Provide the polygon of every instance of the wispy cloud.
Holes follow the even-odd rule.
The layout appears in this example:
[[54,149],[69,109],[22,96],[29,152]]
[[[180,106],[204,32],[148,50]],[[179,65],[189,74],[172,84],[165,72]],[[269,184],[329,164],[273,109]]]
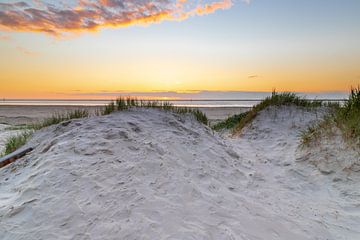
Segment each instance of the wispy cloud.
[[[57,4],[49,2],[49,0],[35,0],[24,2],[23,1],[15,2],[8,0],[10,2],[0,3],[0,30],[27,32],[41,32],[57,36],[61,36],[65,33],[72,33],[90,31],[95,31],[105,27],[121,27],[133,25],[157,23],[166,20],[183,20],[193,16],[211,14],[218,10],[222,10],[231,8],[236,0],[82,0],[70,1],[66,4],[59,0]],[[249,0],[242,0],[242,2],[249,3]]]
[[[38,54],[37,52],[30,50],[18,44],[16,40],[11,37],[13,36],[2,34],[0,32],[0,41],[9,41],[13,46],[14,44],[15,49],[19,52],[25,55],[32,56],[34,56]],[[2,5],[3,3],[0,3],[0,7]]]
[[0,41],[7,41],[11,40],[11,36],[7,35],[4,35],[0,34]]
[[[125,97],[131,96],[140,99],[191,99],[195,100],[208,99],[220,99],[224,100],[245,99],[249,100],[254,99],[262,99],[271,95],[272,93],[271,91],[267,92],[258,92],[252,91],[248,92],[244,91],[215,91],[197,90],[175,91],[163,91],[141,92],[121,91],[123,90],[115,91],[108,91],[100,90],[102,91],[90,92],[81,92],[56,93],[67,98],[77,98],[100,99],[113,99],[120,96]],[[342,99],[347,96],[347,92],[322,92],[306,93],[298,92],[299,96],[307,97],[311,99]]]
[[34,56],[38,53],[35,52],[20,46],[17,46],[16,49],[23,54],[30,56]]

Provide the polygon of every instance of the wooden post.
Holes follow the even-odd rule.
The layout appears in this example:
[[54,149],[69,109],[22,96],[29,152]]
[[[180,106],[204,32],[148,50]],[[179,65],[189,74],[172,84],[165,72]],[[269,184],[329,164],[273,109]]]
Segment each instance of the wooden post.
[[17,150],[12,153],[1,158],[0,159],[0,168],[2,168],[24,156],[28,153],[32,151],[34,149],[31,147],[27,147],[29,148],[21,148]]

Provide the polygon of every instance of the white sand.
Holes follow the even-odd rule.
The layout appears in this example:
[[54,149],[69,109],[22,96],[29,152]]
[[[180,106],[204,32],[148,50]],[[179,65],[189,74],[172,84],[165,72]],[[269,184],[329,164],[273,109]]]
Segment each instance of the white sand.
[[[357,190],[349,191],[348,182],[356,180],[359,174],[356,168],[337,169],[337,175],[321,172],[313,157],[320,161],[346,155],[346,148],[325,157],[326,152],[299,148],[299,132],[314,121],[322,116],[321,112],[311,112],[293,107],[268,109],[262,112],[240,137],[230,139],[221,137],[189,116],[181,116],[152,109],[133,110],[100,117],[73,121],[67,125],[53,126],[38,132],[28,144],[37,148],[23,159],[0,170],[0,239],[199,239],[325,239],[360,239],[360,197]],[[359,180],[353,186],[359,186]]]

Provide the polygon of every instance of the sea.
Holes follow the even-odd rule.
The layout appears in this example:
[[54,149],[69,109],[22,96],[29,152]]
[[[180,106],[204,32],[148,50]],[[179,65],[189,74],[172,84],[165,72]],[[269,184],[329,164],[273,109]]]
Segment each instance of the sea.
[[[222,92],[219,94],[204,94],[198,95],[194,94],[190,97],[182,98],[176,97],[176,99],[169,97],[164,98],[160,95],[158,99],[152,95],[150,101],[164,101],[169,102],[176,106],[191,107],[252,107],[268,96],[271,96],[272,92]],[[12,99],[0,98],[0,106],[103,106],[107,104],[115,98],[111,99]],[[295,93],[298,95],[309,100],[315,100],[331,102],[342,102],[346,101],[348,94],[344,92],[330,92],[325,93]],[[149,98],[144,98],[145,101],[149,101]],[[137,99],[141,100],[142,98],[135,96]],[[124,96],[122,97],[127,97],[132,95]]]

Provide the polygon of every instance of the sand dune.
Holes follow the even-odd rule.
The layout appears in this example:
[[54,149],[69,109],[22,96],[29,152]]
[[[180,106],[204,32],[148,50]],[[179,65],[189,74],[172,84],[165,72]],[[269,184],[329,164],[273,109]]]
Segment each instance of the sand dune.
[[[38,131],[28,145],[36,147],[34,151],[23,159],[0,170],[0,239],[205,239],[342,239],[360,239],[360,227],[359,196],[355,189],[351,193],[347,183],[359,183],[357,168],[341,168],[335,174],[323,172],[314,161],[343,156],[342,149],[325,156],[328,152],[300,148],[299,135],[302,130],[323,116],[324,110],[311,111],[295,107],[276,107],[262,111],[250,126],[239,136],[232,138],[221,136],[196,121],[190,116],[179,115],[153,109],[135,109],[104,116],[72,121]],[[355,157],[351,166],[357,165]]]

